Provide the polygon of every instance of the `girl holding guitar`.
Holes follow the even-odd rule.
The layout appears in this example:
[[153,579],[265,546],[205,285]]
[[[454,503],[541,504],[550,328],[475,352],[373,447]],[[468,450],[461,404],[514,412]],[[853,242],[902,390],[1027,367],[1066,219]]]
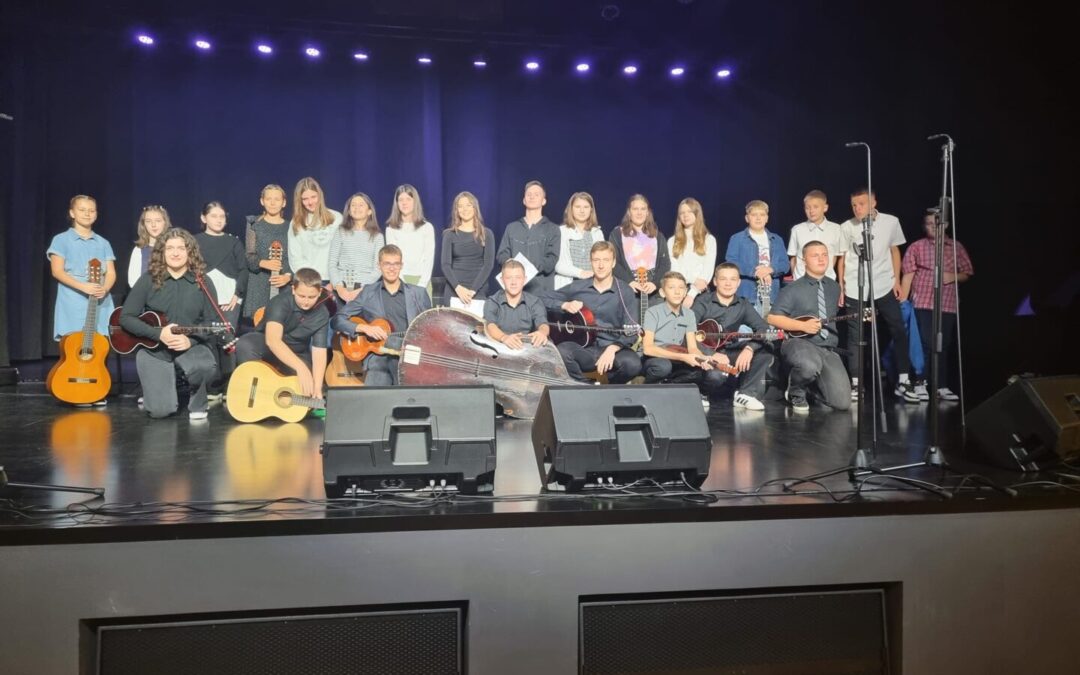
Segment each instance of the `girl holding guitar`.
[[[190,420],[204,420],[207,416],[207,386],[217,373],[217,366],[206,335],[174,334],[171,327],[206,325],[218,321],[216,293],[211,280],[204,277],[205,264],[194,236],[184,229],[172,227],[159,238],[153,249],[148,273],[139,278],[126,299],[120,318],[122,329],[135,336],[149,338],[161,343],[151,349],[140,349],[136,356],[137,373],[144,393],[144,409],[151,418],[162,418],[174,414],[178,408],[175,367],[180,367],[190,385],[191,393],[188,407]],[[146,324],[140,317],[148,309],[165,315],[170,323],[160,328]]]
[[[614,276],[630,286],[639,298],[642,312],[637,321],[642,322],[644,311],[649,305],[658,303],[662,300],[655,294],[658,280],[669,271],[671,266],[666,239],[659,231],[647,199],[644,195],[634,194],[628,201],[627,208],[620,225],[611,232],[608,240],[615,246],[616,254]],[[645,281],[639,280],[640,270],[644,270]]]
[[245,318],[251,319],[256,311],[266,306],[270,299],[291,282],[292,276],[288,253],[288,239],[289,225],[283,215],[286,204],[286,193],[280,185],[270,184],[261,189],[260,202],[264,212],[258,216],[248,216],[245,240],[245,250],[249,275],[242,313]]
[[[108,318],[113,309],[113,302],[109,293],[116,280],[115,256],[109,242],[92,230],[97,218],[97,205],[94,197],[77,195],[71,199],[68,214],[72,225],[68,230],[54,237],[47,251],[52,276],[59,283],[54,314],[54,339],[59,340],[69,334],[82,333],[89,329],[103,336],[108,334]],[[58,395],[63,400],[79,404],[105,405],[104,397],[109,389],[95,386],[91,401],[82,395]],[[100,364],[95,369],[101,377],[90,378],[98,381],[94,386],[109,375],[104,363],[108,348],[106,343],[101,350],[93,346],[93,361]],[[97,261],[101,279],[91,284],[88,278],[91,261]],[[85,325],[90,318],[94,321],[91,326]],[[74,381],[73,386],[80,387],[80,382]],[[83,380],[89,378],[78,377],[73,380]],[[97,313],[91,317],[91,309]],[[54,387],[49,388],[57,395]]]

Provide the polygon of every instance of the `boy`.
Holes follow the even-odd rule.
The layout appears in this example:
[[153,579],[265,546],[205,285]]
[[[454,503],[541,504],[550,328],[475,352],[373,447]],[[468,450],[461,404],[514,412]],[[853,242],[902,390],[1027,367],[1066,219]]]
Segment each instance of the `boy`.
[[[791,370],[786,397],[795,412],[809,412],[809,406],[806,396],[807,388],[815,384],[825,404],[836,410],[848,410],[851,404],[850,387],[844,366],[836,352],[838,341],[834,328],[824,323],[835,317],[840,294],[839,284],[825,275],[830,260],[827,245],[813,240],[804,245],[802,255],[806,273],[799,279],[784,287],[767,319],[769,324],[784,331],[803,331],[809,334],[805,337],[785,339],[781,348],[781,358]],[[798,320],[801,316],[811,316],[816,318]]]
[[590,250],[590,262],[593,272],[592,278],[576,280],[557,290],[549,291],[543,296],[548,309],[575,313],[586,307],[590,308],[598,327],[614,329],[610,331],[598,331],[593,342],[587,348],[571,341],[558,344],[558,349],[566,365],[568,373],[575,380],[587,383],[591,381],[583,374],[594,370],[601,374],[607,374],[609,383],[618,384],[626,383],[641,372],[641,359],[633,349],[637,336],[621,330],[637,322],[630,311],[635,295],[628,285],[613,276],[616,254],[615,245],[604,240],[594,243]]
[[534,180],[526,183],[523,200],[525,214],[522,218],[508,224],[496,255],[496,263],[500,265],[522,253],[539,272],[525,285],[525,290],[532,293],[553,289],[555,266],[558,260],[560,248],[560,235],[558,226],[543,215],[542,210],[546,202],[546,191],[539,181]]
[[[844,297],[844,306],[853,311],[858,307],[858,296],[873,307],[875,320],[879,317],[883,320],[895,344],[894,351],[899,372],[895,395],[910,403],[919,403],[919,397],[910,378],[911,367],[908,338],[899,303],[901,288],[901,264],[900,245],[906,242],[899,220],[891,215],[876,211],[876,196],[863,188],[852,193],[851,204],[854,217],[841,225],[844,236],[845,248],[840,290]],[[845,321],[848,347],[848,365],[852,380],[852,400],[857,400],[857,372],[859,353],[856,343],[861,317],[856,316]],[[873,221],[871,225],[873,262],[864,272],[863,289],[859,289],[859,253],[863,239],[863,220],[869,215]],[[875,298],[869,298],[870,277],[872,277]]]
[[[660,279],[660,288],[664,301],[649,308],[645,314],[643,344],[645,383],[655,383],[667,381],[680,382],[701,382],[703,372],[712,369],[711,362],[699,349],[696,339],[697,324],[693,310],[682,307],[687,293],[687,281],[680,272],[669,271]],[[709,394],[703,391],[701,398],[703,407],[709,407]],[[685,347],[686,353],[666,348],[671,346]]]
[[[938,222],[938,209],[927,210],[924,219],[925,237],[914,242],[904,254],[902,264],[901,297],[910,299],[914,307],[925,358],[929,361],[933,343],[932,320],[934,292],[935,239]],[[957,284],[967,281],[973,273],[972,263],[964,246],[946,235],[944,239],[941,297],[942,310],[941,319],[942,344],[938,362],[937,374],[938,398],[943,401],[957,401],[959,397],[948,386],[949,372],[949,360],[956,334],[958,305]],[[954,246],[956,263],[955,275],[953,270]]]
[[[216,306],[216,292],[211,281],[203,276],[205,266],[193,235],[181,228],[172,228],[159,237],[152,252],[149,271],[137,280],[124,302],[120,323],[124,330],[136,336],[151,338],[160,343],[155,349],[140,349],[136,355],[137,374],[143,391],[144,410],[152,418],[165,418],[178,410],[175,366],[181,367],[190,386],[189,416],[192,421],[205,420],[207,416],[207,387],[218,371],[213,352],[206,336],[173,334],[172,326],[198,326],[220,321]],[[139,318],[146,309],[165,314],[170,324],[160,328],[148,325]]]
[[528,339],[533,346],[542,346],[547,343],[550,327],[547,323],[546,309],[539,298],[523,291],[525,276],[525,267],[518,261],[511,259],[502,264],[502,275],[504,289],[488,297],[485,301],[483,316],[485,323],[485,332],[489,337],[506,345],[513,349],[520,349],[524,346],[523,337]]
[[[825,274],[833,279],[837,278],[837,264],[844,259],[840,256],[844,250],[844,240],[840,225],[826,219],[828,207],[826,194],[820,190],[811,190],[803,199],[806,221],[793,226],[790,237],[787,251],[794,281],[806,274],[801,261],[801,248],[810,241],[819,241],[825,244],[828,249],[830,263]],[[840,270],[841,276],[844,270],[841,266]]]
[[[379,250],[378,260],[381,276],[379,280],[363,287],[360,294],[335,314],[332,325],[334,330],[354,338],[358,331],[373,340],[388,340],[385,346],[396,349],[401,345],[401,337],[413,319],[421,312],[431,308],[431,302],[426,288],[406,283],[401,279],[402,257],[401,249],[397,245],[389,244]],[[364,360],[366,386],[396,385],[398,381],[398,357],[387,354],[370,353]],[[386,319],[398,335],[391,337],[380,326],[355,324],[349,319],[358,315],[366,321],[382,318]]]
[[[735,297],[740,281],[739,267],[734,264],[725,262],[717,266],[713,276],[715,293],[699,295],[692,308],[698,323],[711,319],[719,325],[722,332],[737,331],[740,326],[746,325],[757,334],[769,330],[768,324],[755,310],[748,299]],[[761,401],[766,389],[765,376],[774,359],[761,340],[744,341],[733,341],[725,344],[710,357],[713,363],[722,366],[732,365],[739,370],[738,388],[732,405],[756,411],[765,410]],[[705,374],[705,381],[714,385],[712,389],[718,389],[726,379],[722,370],[715,370]]]
[[325,303],[320,303],[322,288],[320,273],[310,268],[300,268],[293,276],[291,293],[281,293],[270,300],[266,307],[264,318],[255,331],[242,336],[237,344],[236,356],[238,364],[261,359],[285,373],[296,373],[300,382],[300,393],[304,396],[322,398],[323,383],[327,362],[329,312]]
[[779,290],[779,279],[789,272],[790,266],[782,238],[766,229],[769,209],[765,201],[753,200],[746,205],[745,209],[748,228],[730,237],[724,261],[737,264],[742,281],[736,295],[749,299],[760,314],[768,313],[766,305],[775,301]]

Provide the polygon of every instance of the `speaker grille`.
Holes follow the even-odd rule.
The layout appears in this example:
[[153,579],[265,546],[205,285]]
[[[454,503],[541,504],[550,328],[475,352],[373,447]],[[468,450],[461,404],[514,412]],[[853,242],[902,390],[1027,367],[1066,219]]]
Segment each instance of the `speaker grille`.
[[874,674],[888,672],[884,614],[884,593],[879,590],[863,591],[660,600],[581,604],[581,672],[591,674],[626,673],[828,673]]
[[100,627],[98,639],[98,672],[103,675],[189,675],[193,673],[215,673],[277,675],[315,675],[349,673],[380,675],[420,675],[462,672],[462,615],[459,609],[440,610],[319,616],[276,617],[271,619],[193,622]]

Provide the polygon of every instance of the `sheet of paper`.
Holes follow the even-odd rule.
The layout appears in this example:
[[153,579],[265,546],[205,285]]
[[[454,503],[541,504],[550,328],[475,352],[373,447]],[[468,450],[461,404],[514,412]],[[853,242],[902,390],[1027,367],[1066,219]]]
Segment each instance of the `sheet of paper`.
[[[518,253],[513,259],[521,263],[525,269],[525,284],[527,285],[538,273],[538,269],[527,259],[523,253]],[[500,272],[495,278],[500,287],[505,288],[502,279],[502,273]]]
[[468,304],[463,303],[458,297],[451,297],[449,306],[452,308],[463,310],[472,314],[478,318],[482,319],[485,302],[483,299],[475,299]]

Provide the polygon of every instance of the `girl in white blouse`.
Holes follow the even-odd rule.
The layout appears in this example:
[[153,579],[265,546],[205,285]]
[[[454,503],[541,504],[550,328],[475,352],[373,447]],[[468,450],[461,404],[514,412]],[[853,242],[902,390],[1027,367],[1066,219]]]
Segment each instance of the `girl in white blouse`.
[[593,276],[590,259],[590,251],[593,244],[605,240],[598,221],[593,197],[588,192],[576,192],[569,198],[564,214],[563,225],[560,229],[560,253],[556,266],[555,289],[560,288],[576,279],[589,278]]
[[715,237],[708,233],[700,203],[695,198],[685,198],[678,205],[674,235],[667,242],[671,263],[671,270],[681,272],[690,285],[687,296],[683,303],[684,307],[690,307],[698,294],[707,291],[717,261],[717,245]]
[[396,187],[391,214],[386,223],[385,236],[387,244],[397,245],[402,251],[402,264],[401,277],[408,283],[420,286],[426,289],[431,296],[431,278],[434,264],[435,248],[435,233],[433,225],[424,218],[422,203],[417,189],[408,183]]
[[341,213],[327,207],[324,192],[315,178],[305,177],[298,182],[294,190],[293,211],[288,237],[288,254],[290,268],[295,271],[304,268],[316,269],[325,283],[329,281],[329,258],[332,239],[343,218]]

